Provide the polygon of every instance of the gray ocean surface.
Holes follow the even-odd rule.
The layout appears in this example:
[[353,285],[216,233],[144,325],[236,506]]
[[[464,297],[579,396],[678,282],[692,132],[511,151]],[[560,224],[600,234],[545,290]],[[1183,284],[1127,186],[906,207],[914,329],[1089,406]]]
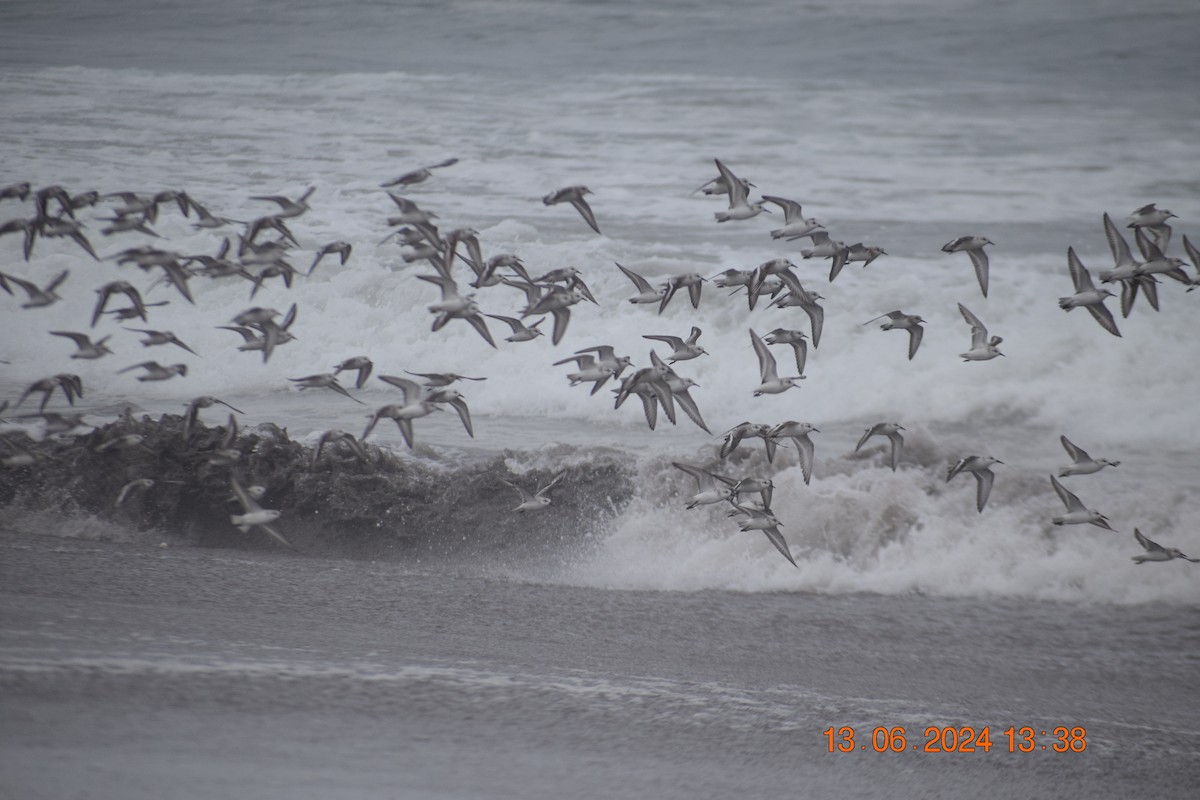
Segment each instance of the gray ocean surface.
[[[1193,555],[1200,553],[1200,431],[1193,425],[1200,370],[1193,369],[1197,295],[1164,282],[1160,314],[1140,304],[1112,338],[1081,312],[1062,314],[1054,300],[1070,291],[1064,250],[1073,245],[1093,271],[1111,262],[1099,221],[1154,201],[1178,214],[1175,236],[1200,240],[1200,8],[1184,2],[628,2],[28,2],[0,1],[0,180],[110,191],[183,187],[218,212],[243,220],[265,208],[248,197],[318,189],[297,229],[306,250],[343,238],[356,248],[345,268],[328,263],[289,292],[271,285],[250,304],[243,285],[194,285],[194,307],[173,298],[168,322],[199,351],[186,381],[142,386],[113,368],[151,357],[113,323],[115,357],[77,364],[42,330],[85,330],[98,283],[131,274],[86,258],[70,242],[42,241],[27,264],[14,235],[0,238],[5,272],[44,281],[69,268],[61,304],[30,312],[0,294],[0,398],[63,369],[84,375],[89,423],[106,423],[128,405],[158,415],[211,392],[246,410],[243,427],[273,420],[310,445],[329,426],[360,432],[365,409],[393,401],[390,388],[365,387],[365,408],[331,394],[284,392],[286,380],[370,351],[383,372],[448,370],[489,376],[468,389],[477,437],[468,439],[453,414],[416,422],[417,452],[382,425],[372,441],[448,469],[500,453],[511,471],[563,468],[614,456],[624,462],[636,496],[603,526],[563,520],[559,537],[498,545],[490,530],[453,530],[454,550],[297,557],[249,539],[242,548],[198,547],[178,530],[138,529],[121,516],[0,507],[0,798],[359,798],[1194,797],[1200,778],[1200,569],[1182,561],[1134,566],[1133,527]],[[825,283],[825,264],[799,268],[828,298],[828,328],[801,390],[750,401],[755,372],[745,330],[781,324],[707,288],[701,308],[631,309],[616,260],[656,278],[695,267],[708,275],[787,254],[759,221],[714,225],[721,202],[689,194],[713,175],[716,156],[769,192],[797,198],[841,239],[885,243],[889,257]],[[776,507],[800,567],[794,570],[759,534],[739,534],[720,512],[681,508],[692,483],[668,465],[711,456],[712,440],[684,419],[649,436],[639,410],[588,398],[548,363],[600,341],[644,355],[646,333],[682,333],[700,323],[711,358],[686,364],[714,433],[748,419],[812,419],[822,430],[811,487],[788,452],[776,466]],[[453,155],[462,161],[412,193],[450,226],[476,227],[487,252],[517,251],[537,270],[578,265],[602,303],[577,309],[562,347],[542,341],[491,351],[465,324],[430,333],[426,306],[436,298],[383,239],[382,180]],[[1069,480],[1122,533],[1050,527],[1061,507],[1046,478],[1064,462],[1061,433],[1123,467]],[[282,308],[299,303],[298,340],[264,364],[214,328],[255,302]],[[897,472],[851,453],[864,427],[893,416],[908,426],[911,456]],[[945,464],[976,450],[1004,459],[988,510],[977,514],[970,477],[945,484]],[[955,304],[965,301],[1005,338],[1003,360],[960,364],[968,336]],[[992,237],[992,294],[984,301],[964,256],[941,254],[941,243],[975,231]],[[931,320],[921,354],[906,362],[903,337],[861,323],[898,306]],[[987,728],[991,752],[923,752],[927,728]],[[587,182],[604,236],[593,236],[569,207],[542,207],[545,192]],[[158,227],[182,251],[213,251],[220,239],[165,214]],[[906,728],[904,752],[876,752],[875,728]],[[1082,752],[1055,752],[1055,728],[1086,730]],[[1033,728],[1032,752],[1009,752],[1005,729]],[[854,750],[830,753],[828,728],[854,728]],[[88,230],[104,256],[124,245]],[[510,514],[511,493],[479,513]],[[29,210],[3,200],[2,220]]]

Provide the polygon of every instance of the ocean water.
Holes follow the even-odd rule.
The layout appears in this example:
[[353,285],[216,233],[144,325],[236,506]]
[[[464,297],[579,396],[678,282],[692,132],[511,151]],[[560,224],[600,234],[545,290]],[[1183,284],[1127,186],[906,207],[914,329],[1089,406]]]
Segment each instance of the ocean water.
[[[176,412],[192,397],[211,393],[244,409],[243,427],[273,420],[309,444],[327,427],[360,433],[369,410],[399,397],[372,377],[358,404],[328,392],[298,392],[287,381],[368,354],[381,374],[450,371],[488,379],[463,385],[477,433],[469,439],[452,413],[416,420],[416,452],[385,424],[371,438],[405,457],[448,468],[500,452],[511,472],[553,471],[617,453],[634,490],[583,542],[566,521],[562,541],[529,561],[463,557],[418,567],[503,596],[594,597],[637,616],[663,591],[726,621],[812,603],[863,620],[897,602],[948,621],[998,602],[1037,622],[1016,651],[1052,662],[1055,614],[1077,614],[1094,643],[1106,641],[1106,616],[1160,615],[1148,649],[1172,654],[1164,681],[1195,667],[1200,573],[1183,561],[1135,566],[1133,529],[1192,555],[1200,553],[1200,437],[1191,408],[1200,391],[1193,344],[1200,294],[1164,279],[1158,314],[1140,300],[1113,338],[1083,312],[1062,313],[1056,299],[1071,292],[1065,252],[1073,246],[1093,274],[1112,264],[1101,223],[1152,201],[1176,213],[1171,252],[1200,237],[1200,58],[1190,44],[1200,13],[1184,4],[903,2],[795,3],[377,2],[250,3],[4,3],[0,8],[0,180],[105,192],[184,189],[214,213],[243,221],[276,209],[255,196],[313,192],[308,213],[289,222],[300,243],[292,263],[304,270],[323,243],[344,239],[355,248],[346,266],[328,258],[290,289],[269,281],[252,301],[244,281],[192,279],[193,306],[134,267],[94,261],[69,239],[39,240],[25,263],[19,234],[0,237],[1,271],[42,283],[69,269],[59,304],[29,311],[0,293],[0,396],[14,401],[31,381],[65,370],[83,377],[89,421],[101,425],[129,405],[153,413]],[[609,392],[569,386],[560,358],[601,343],[646,365],[652,334],[686,335],[695,324],[710,355],[678,364],[713,434],[743,422],[809,421],[817,426],[814,479],[806,486],[790,450],[768,466],[756,444],[733,470],[774,475],[774,507],[799,566],[793,569],[759,534],[741,534],[718,508],[684,509],[693,482],[669,463],[714,460],[717,441],[684,418],[649,432],[635,401],[614,411]],[[490,347],[464,322],[429,330],[438,289],[413,277],[430,271],[386,238],[394,208],[379,183],[452,156],[460,161],[405,193],[450,228],[477,229],[484,254],[518,253],[533,275],[574,265],[600,302],[575,305],[565,339]],[[824,295],[825,329],[797,390],[755,399],[758,371],[748,332],[809,325],[801,310],[756,308],[707,282],[696,310],[680,294],[663,313],[624,302],[634,290],[615,262],[657,281],[673,273],[743,268],[791,257],[805,286]],[[888,255],[827,282],[828,262],[800,260],[801,243],[771,240],[780,214],[717,225],[723,201],[693,191],[715,175],[715,157],[755,184],[755,191],[796,199],[838,239],[883,246]],[[175,330],[199,355],[148,348],[108,318],[96,327],[116,353],[93,363],[70,360],[71,344],[46,330],[86,330],[99,284],[123,278],[169,306],[153,310],[147,327]],[[140,234],[100,235],[109,200],[79,215],[101,257],[148,242],[186,254],[213,253],[238,226],[203,232],[164,206],[152,241]],[[1063,509],[1047,478],[1068,463],[1059,435],[1122,466],[1063,481],[1120,532],[1049,523]],[[220,326],[252,304],[284,309],[297,304],[296,338],[265,363]],[[138,532],[109,519],[56,520],[22,510],[5,530],[118,541],[142,554],[171,531]],[[946,466],[972,452],[1002,459],[987,509],[978,514],[970,476],[944,481]],[[940,252],[942,244],[966,233],[992,238],[990,296],[982,298],[967,256]],[[961,301],[1003,339],[1004,359],[963,364],[970,334],[956,307]],[[905,459],[893,473],[877,440],[853,454],[862,430],[883,419],[906,426]],[[927,319],[924,343],[910,362],[906,335],[863,323],[896,308]],[[568,205],[543,206],[542,195],[575,183],[590,186],[599,236]],[[154,385],[115,370],[150,358],[188,363],[188,377]],[[484,312],[513,316],[524,302],[518,291],[494,286],[477,294]],[[825,687],[839,696],[877,696],[866,668],[852,671],[863,687]],[[640,647],[614,673],[653,676]],[[32,216],[32,202],[0,200],[0,220]],[[879,657],[888,645],[867,625],[857,646]],[[1150,727],[1170,703],[1157,696],[1137,722]],[[314,632],[313,649],[336,652],[334,640]],[[490,494],[495,515],[512,508]]]

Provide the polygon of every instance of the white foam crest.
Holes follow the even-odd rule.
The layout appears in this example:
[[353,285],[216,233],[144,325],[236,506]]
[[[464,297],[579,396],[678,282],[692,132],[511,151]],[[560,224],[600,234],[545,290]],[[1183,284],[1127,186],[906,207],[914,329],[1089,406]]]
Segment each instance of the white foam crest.
[[[1129,557],[1141,552],[1128,527],[1120,535],[1091,526],[1052,527],[1048,519],[1062,510],[1045,477],[1001,472],[989,507],[980,515],[974,509],[974,481],[965,476],[945,485],[938,470],[869,468],[816,478],[805,488],[795,467],[777,474],[773,507],[799,567],[788,564],[760,532],[738,532],[735,521],[726,518],[727,505],[683,509],[691,487],[668,500],[641,500],[627,508],[595,553],[575,566],[563,579],[585,585],[624,589],[695,590],[916,593],[944,596],[1016,597],[1075,602],[1197,604],[1200,594],[1191,565],[1181,561],[1135,566]],[[1117,506],[1121,520],[1138,517],[1158,521],[1168,530],[1162,534],[1142,524],[1143,533],[1167,545],[1200,552],[1200,515],[1178,495],[1146,485],[1104,493],[1094,484],[1071,484],[1086,500]]]

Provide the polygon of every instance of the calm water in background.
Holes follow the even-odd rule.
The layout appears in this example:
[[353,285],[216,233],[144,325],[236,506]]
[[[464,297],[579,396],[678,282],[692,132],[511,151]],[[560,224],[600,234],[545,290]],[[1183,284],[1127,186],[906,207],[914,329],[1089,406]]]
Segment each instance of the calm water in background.
[[[269,286],[254,303],[300,306],[297,340],[263,365],[215,327],[249,304],[244,285],[194,283],[196,307],[173,302],[167,323],[197,350],[187,381],[145,387],[112,369],[153,356],[109,322],[117,355],[95,363],[68,362],[69,346],[40,331],[83,329],[98,284],[132,273],[92,262],[69,242],[42,242],[27,265],[13,236],[0,239],[9,272],[45,280],[69,268],[63,303],[35,313],[0,296],[2,395],[67,366],[83,375],[97,423],[132,402],[157,413],[209,392],[303,437],[332,426],[358,432],[362,408],[334,396],[281,393],[287,380],[369,352],[382,372],[451,370],[490,378],[467,389],[479,438],[470,441],[453,420],[418,420],[417,439],[445,462],[508,448],[510,469],[572,465],[610,447],[626,451],[639,493],[611,526],[528,560],[379,564],[155,547],[169,532],[136,533],[110,521],[26,515],[4,522],[3,681],[19,691],[5,692],[4,789],[17,796],[223,796],[234,786],[246,796],[726,796],[944,794],[1003,783],[1051,794],[1188,796],[1200,771],[1195,699],[1200,575],[1182,562],[1133,568],[1133,526],[1189,553],[1200,552],[1192,336],[1197,296],[1164,284],[1161,314],[1139,306],[1113,339],[1086,317],[1054,307],[1069,288],[1064,252],[1072,244],[1093,271],[1110,263],[1099,220],[1155,200],[1179,215],[1176,240],[1200,219],[1200,62],[1189,42],[1200,15],[1183,4],[975,4],[942,2],[836,4],[390,3],[0,4],[0,127],[5,179],[105,191],[183,187],[217,213],[245,220],[270,208],[250,196],[318,189],[295,228],[306,250],[343,238],[356,248],[345,268],[326,263],[289,293]],[[713,356],[683,365],[714,432],[748,419],[806,419],[821,427],[812,486],[785,465],[775,503],[801,567],[795,571],[760,536],[740,536],[720,514],[681,509],[688,482],[665,465],[708,455],[711,441],[688,422],[647,435],[638,412],[570,388],[553,360],[602,341],[645,361],[645,333],[685,333],[694,322]],[[890,256],[826,284],[824,265],[801,264],[802,280],[826,294],[827,330],[801,390],[757,400],[746,330],[807,323],[706,290],[698,312],[676,300],[661,317],[622,302],[631,290],[613,260],[648,274],[749,267],[797,249],[768,239],[769,222],[711,223],[720,202],[688,194],[712,175],[714,155],[770,193],[797,198],[839,238],[884,245]],[[479,229],[485,253],[517,251],[535,271],[578,265],[602,304],[576,308],[566,341],[489,349],[466,325],[431,333],[426,306],[436,297],[382,240],[390,208],[377,183],[450,155],[462,160],[410,194],[452,226]],[[836,724],[1086,725],[1092,734],[1085,754],[825,754],[821,730]],[[1070,484],[1123,533],[1050,529],[1060,506],[1045,477],[1064,463],[1059,433],[1124,465]],[[849,456],[864,426],[887,417],[908,426],[911,460],[898,473]],[[971,451],[1004,459],[987,513],[975,513],[971,479],[944,484],[944,465]],[[940,254],[941,243],[974,231],[994,239],[991,297],[981,298],[965,257]],[[955,304],[964,301],[1004,340],[1005,360],[961,365],[968,336]],[[919,357],[904,360],[905,337],[860,324],[895,307],[930,320]],[[543,208],[541,195],[573,182],[589,184],[604,236],[593,236],[569,207]],[[157,228],[182,252],[214,252],[220,238],[166,215]],[[481,293],[488,313],[512,314],[517,298]],[[91,235],[103,254],[141,243]],[[395,397],[379,383],[361,396],[376,406]],[[0,218],[29,213],[5,200]]]

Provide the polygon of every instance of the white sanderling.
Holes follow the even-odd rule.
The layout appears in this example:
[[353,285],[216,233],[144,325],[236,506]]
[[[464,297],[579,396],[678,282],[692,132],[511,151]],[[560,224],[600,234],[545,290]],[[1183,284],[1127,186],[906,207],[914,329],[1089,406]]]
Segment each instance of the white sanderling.
[[757,530],[762,531],[768,539],[791,564],[798,568],[785,539],[779,529],[782,524],[769,510],[760,510],[747,506],[735,504],[735,510],[729,514],[738,517],[737,523],[742,532]]
[[811,340],[814,348],[818,348],[823,328],[824,310],[816,301],[824,298],[818,293],[805,290],[795,276],[788,272],[784,272],[779,276],[788,288],[789,292],[777,298],[770,304],[774,307],[783,308],[797,306],[801,308],[810,319],[811,331]]
[[356,371],[355,388],[360,390],[364,387],[372,372],[374,366],[372,360],[366,356],[357,356],[344,360],[334,367],[333,375],[337,376],[343,371]]
[[1092,524],[1108,530],[1114,530],[1109,524],[1107,518],[1096,510],[1087,509],[1077,496],[1062,486],[1054,476],[1049,476],[1055,491],[1066,507],[1068,513],[1055,517],[1051,520],[1054,525],[1077,524]]
[[425,389],[415,382],[399,378],[387,381],[392,385],[397,386],[404,394],[404,403],[386,405],[377,409],[371,417],[359,441],[365,441],[381,418],[389,418],[395,421],[408,447],[413,449],[413,432],[412,421],[440,409],[426,397]]
[[1140,533],[1139,529],[1135,528],[1134,535],[1137,542],[1144,548],[1146,552],[1130,557],[1138,564],[1150,561],[1167,561],[1177,558],[1195,563],[1200,563],[1200,558],[1191,558],[1184,554],[1177,548],[1166,548],[1150,540]]
[[970,350],[958,355],[966,361],[979,361],[990,360],[1005,355],[997,349],[999,344],[1003,341],[1002,337],[996,336],[988,337],[988,331],[979,318],[959,302],[958,307],[963,318],[971,327],[972,340]]
[[909,335],[908,359],[912,360],[919,348],[923,338],[923,318],[917,315],[910,315],[898,310],[894,310],[868,321],[863,325],[868,325],[886,317],[890,320],[880,326],[881,330],[907,330]]
[[698,308],[701,299],[702,285],[706,280],[700,273],[690,272],[670,276],[666,282],[666,288],[659,305],[659,315],[663,312],[678,289],[686,287],[693,308]]
[[315,186],[308,188],[298,199],[294,200],[282,195],[262,196],[254,196],[249,199],[273,202],[280,206],[280,210],[271,216],[277,219],[286,219],[300,216],[309,210],[307,202],[316,190]]
[[890,465],[892,470],[896,472],[904,441],[900,432],[905,429],[896,422],[879,422],[866,430],[856,445],[854,453],[857,453],[871,437],[878,435],[886,436],[890,441]]
[[43,394],[39,409],[39,413],[43,411],[53,393],[57,389],[61,389],[70,405],[74,405],[75,398],[83,396],[83,386],[81,378],[77,375],[61,373],[50,377],[36,381],[27,387],[12,408],[18,408],[32,393],[39,392]]
[[995,464],[1005,463],[991,456],[982,456],[973,455],[962,458],[948,469],[946,481],[948,482],[960,472],[971,472],[977,480],[977,510],[981,513],[985,507],[994,483],[994,474],[990,468]]
[[457,285],[453,278],[442,276],[418,275],[417,278],[437,285],[441,288],[442,298],[439,302],[429,306],[429,311],[437,315],[430,330],[435,331],[442,329],[451,319],[462,319],[468,322],[491,347],[497,347],[482,317],[479,307],[473,299],[473,295],[463,296],[458,292]]
[[644,335],[643,338],[664,342],[672,348],[672,352],[668,359],[668,363],[672,364],[678,361],[689,360],[708,354],[697,342],[703,331],[698,327],[692,326],[689,337],[685,340],[681,337],[669,335]]
[[181,363],[164,366],[155,361],[146,361],[118,370],[118,374],[141,368],[145,369],[145,373],[136,379],[142,382],[157,381],[163,381],[177,376],[187,376],[187,365]]
[[661,304],[662,300],[668,289],[666,284],[657,289],[651,286],[645,278],[620,264],[615,262],[619,269],[634,283],[639,293],[633,297],[628,299],[629,304]]
[[[575,354],[596,353],[596,365],[612,367],[612,379],[619,379],[624,369],[632,365],[632,358],[625,356],[616,356],[614,347],[610,345],[599,345],[578,349]],[[590,394],[595,395],[606,381],[599,381],[594,387]]]
[[345,444],[358,459],[365,463],[369,461],[369,457],[364,445],[351,434],[337,429],[333,429],[322,432],[314,449],[310,465],[310,470],[315,469],[317,465],[324,448],[340,443]]
[[[791,261],[785,258],[776,258],[763,263],[756,267],[748,284],[748,297],[750,311],[755,308],[757,298],[763,294],[762,288],[771,276],[778,276],[790,289],[800,285],[798,280],[791,271],[795,266]],[[775,294],[778,290],[772,290],[770,294]],[[791,277],[790,283],[784,276]]]
[[1163,275],[1190,286],[1192,282],[1184,269],[1186,262],[1177,257],[1166,256],[1160,246],[1154,242],[1143,232],[1144,228],[1136,228],[1135,233],[1135,240],[1144,260],[1137,270],[1139,275]]
[[593,392],[611,377],[614,371],[613,367],[609,365],[598,365],[595,357],[591,354],[576,354],[555,362],[555,366],[573,362],[577,365],[578,371],[566,375],[572,387],[584,382],[594,382]]
[[7,285],[8,281],[15,284],[28,295],[28,300],[20,306],[24,309],[46,307],[61,299],[56,290],[65,280],[69,275],[69,270],[64,270],[43,288],[29,281],[11,275],[3,274],[0,278],[0,288],[12,294]]
[[287,378],[298,385],[298,389],[302,390],[312,388],[327,388],[363,405],[363,401],[352,396],[345,387],[340,384],[335,373],[323,373],[294,378]]
[[832,259],[829,281],[833,282],[847,262],[849,254],[849,247],[842,241],[832,240],[828,232],[819,229],[811,234],[813,247],[800,250],[802,258],[809,259],[818,257]]
[[1127,242],[1108,214],[1102,216],[1107,241],[1114,260],[1114,268],[1110,270],[1102,270],[1097,273],[1103,283],[1119,282],[1121,286],[1121,309],[1123,317],[1128,317],[1140,289],[1154,310],[1158,311],[1157,282],[1151,275],[1142,274],[1142,264],[1133,258]]
[[1137,209],[1126,218],[1127,226],[1132,228],[1143,227],[1152,227],[1164,224],[1169,219],[1177,216],[1167,209],[1158,209],[1155,203],[1151,203]]
[[[672,462],[672,466],[692,476],[697,482],[697,493],[688,500],[686,508],[690,510],[699,505],[720,503],[732,499],[734,495],[734,487],[738,481],[697,466],[679,462]],[[717,486],[718,480],[722,485]]]
[[722,459],[728,458],[737,448],[743,439],[750,437],[763,438],[769,463],[773,461],[776,443],[770,436],[772,425],[745,421],[733,427],[723,435],[723,441],[719,453]]
[[728,189],[729,205],[728,210],[716,212],[714,216],[717,222],[749,219],[765,211],[764,200],[749,204],[747,184],[736,176],[718,159],[714,159],[717,167]]
[[765,394],[778,394],[799,384],[797,382],[806,376],[801,375],[782,378],[778,377],[776,361],[767,346],[754,330],[750,329],[752,344],[759,362],[761,384],[752,392],[755,397]]
[[484,314],[484,316],[503,322],[511,327],[512,335],[503,339],[508,342],[513,343],[530,341],[545,334],[541,331],[537,327],[544,321],[546,317],[541,317],[527,325],[522,320],[500,315]]
[[71,354],[70,358],[93,360],[108,354],[114,353],[104,344],[112,337],[107,335],[93,342],[87,334],[64,331],[49,331],[52,335],[69,338],[74,342],[77,348],[76,352]]
[[256,500],[248,494],[235,477],[231,477],[231,486],[236,497],[243,509],[244,513],[239,515],[231,515],[231,522],[243,532],[247,532],[253,527],[259,527],[267,533],[274,539],[291,550],[296,551],[295,547],[278,531],[271,524],[281,516],[281,511],[262,508]]
[[543,203],[548,206],[568,201],[578,212],[589,226],[597,233],[601,233],[592,210],[584,198],[585,195],[593,193],[585,186],[578,185],[562,188],[554,191],[543,197]]
[[313,261],[309,269],[306,274],[310,276],[322,259],[327,255],[338,255],[341,265],[345,265],[352,251],[352,246],[349,242],[343,241],[335,241],[326,244],[317,252]]
[[782,197],[764,194],[762,198],[764,202],[770,202],[780,207],[784,212],[784,225],[780,228],[770,232],[773,239],[785,238],[789,241],[811,236],[820,231],[824,231],[824,227],[814,218],[804,218],[802,211],[802,205],[795,201]]
[[805,423],[789,420],[774,426],[768,433],[768,437],[777,443],[780,439],[787,438],[793,441],[799,453],[799,460],[805,484],[809,484],[811,479],[814,460],[815,446],[810,437],[811,433],[820,431],[809,423]]
[[519,513],[543,510],[552,503],[548,495],[549,491],[557,485],[566,473],[559,473],[547,484],[537,489],[535,493],[531,494],[521,487],[505,479],[499,479],[505,484],[516,490],[520,495],[521,503],[512,510]]
[[984,247],[995,243],[985,237],[976,235],[969,235],[960,237],[944,245],[941,250],[945,253],[966,252],[971,259],[983,296],[987,298],[989,278],[989,261]]
[[137,329],[125,328],[125,330],[142,334],[146,337],[140,342],[143,346],[153,346],[167,344],[173,344],[195,355],[199,355],[194,350],[181,340],[171,331],[163,331],[144,329]]
[[199,411],[217,404],[222,405],[239,414],[245,413],[226,402],[213,396],[200,396],[193,399],[187,403],[181,430],[181,436],[185,442],[189,439],[192,428],[197,424]]
[[887,255],[886,251],[882,247],[874,246],[866,246],[860,242],[848,246],[846,262],[863,262],[863,268],[867,267],[875,260],[882,255]]
[[798,373],[803,376],[807,358],[807,348],[806,335],[799,330],[776,328],[763,337],[766,344],[771,345],[779,345],[783,344],[790,345],[793,349]]
[[457,163],[459,159],[453,157],[428,166],[409,171],[387,182],[380,184],[381,188],[388,188],[396,186],[411,186],[425,181],[432,176],[432,170],[451,166]]
[[119,507],[135,492],[145,491],[153,486],[155,482],[153,479],[145,478],[132,480],[123,485],[114,501],[114,507]]
[[1102,458],[1096,459],[1091,457],[1087,452],[1070,442],[1065,435],[1060,435],[1060,442],[1068,454],[1073,460],[1072,464],[1060,470],[1059,477],[1065,477],[1073,475],[1091,474],[1099,471],[1108,466],[1117,467],[1121,461],[1112,461]]
[[[734,502],[741,502],[740,495],[745,494],[760,494],[759,502],[763,509],[769,508],[773,496],[774,486],[773,480],[754,476],[747,476],[738,480],[733,488]],[[744,505],[754,501],[747,501]]]
[[1075,294],[1059,298],[1058,302],[1061,309],[1068,312],[1074,308],[1085,307],[1100,325],[1114,336],[1121,336],[1111,312],[1103,305],[1104,299],[1114,294],[1106,289],[1096,289],[1090,274],[1076,254],[1073,247],[1068,247],[1068,266],[1075,290]]
[[[404,393],[406,404],[413,404],[413,400],[419,393],[421,401],[428,404],[446,404],[454,408],[469,436],[474,439],[473,426],[465,399],[459,392],[449,387],[449,383],[441,382],[428,382],[422,387],[413,381],[398,376],[380,375],[379,380],[398,388]],[[449,377],[439,375],[435,378]],[[454,380],[463,376],[454,376]]]

